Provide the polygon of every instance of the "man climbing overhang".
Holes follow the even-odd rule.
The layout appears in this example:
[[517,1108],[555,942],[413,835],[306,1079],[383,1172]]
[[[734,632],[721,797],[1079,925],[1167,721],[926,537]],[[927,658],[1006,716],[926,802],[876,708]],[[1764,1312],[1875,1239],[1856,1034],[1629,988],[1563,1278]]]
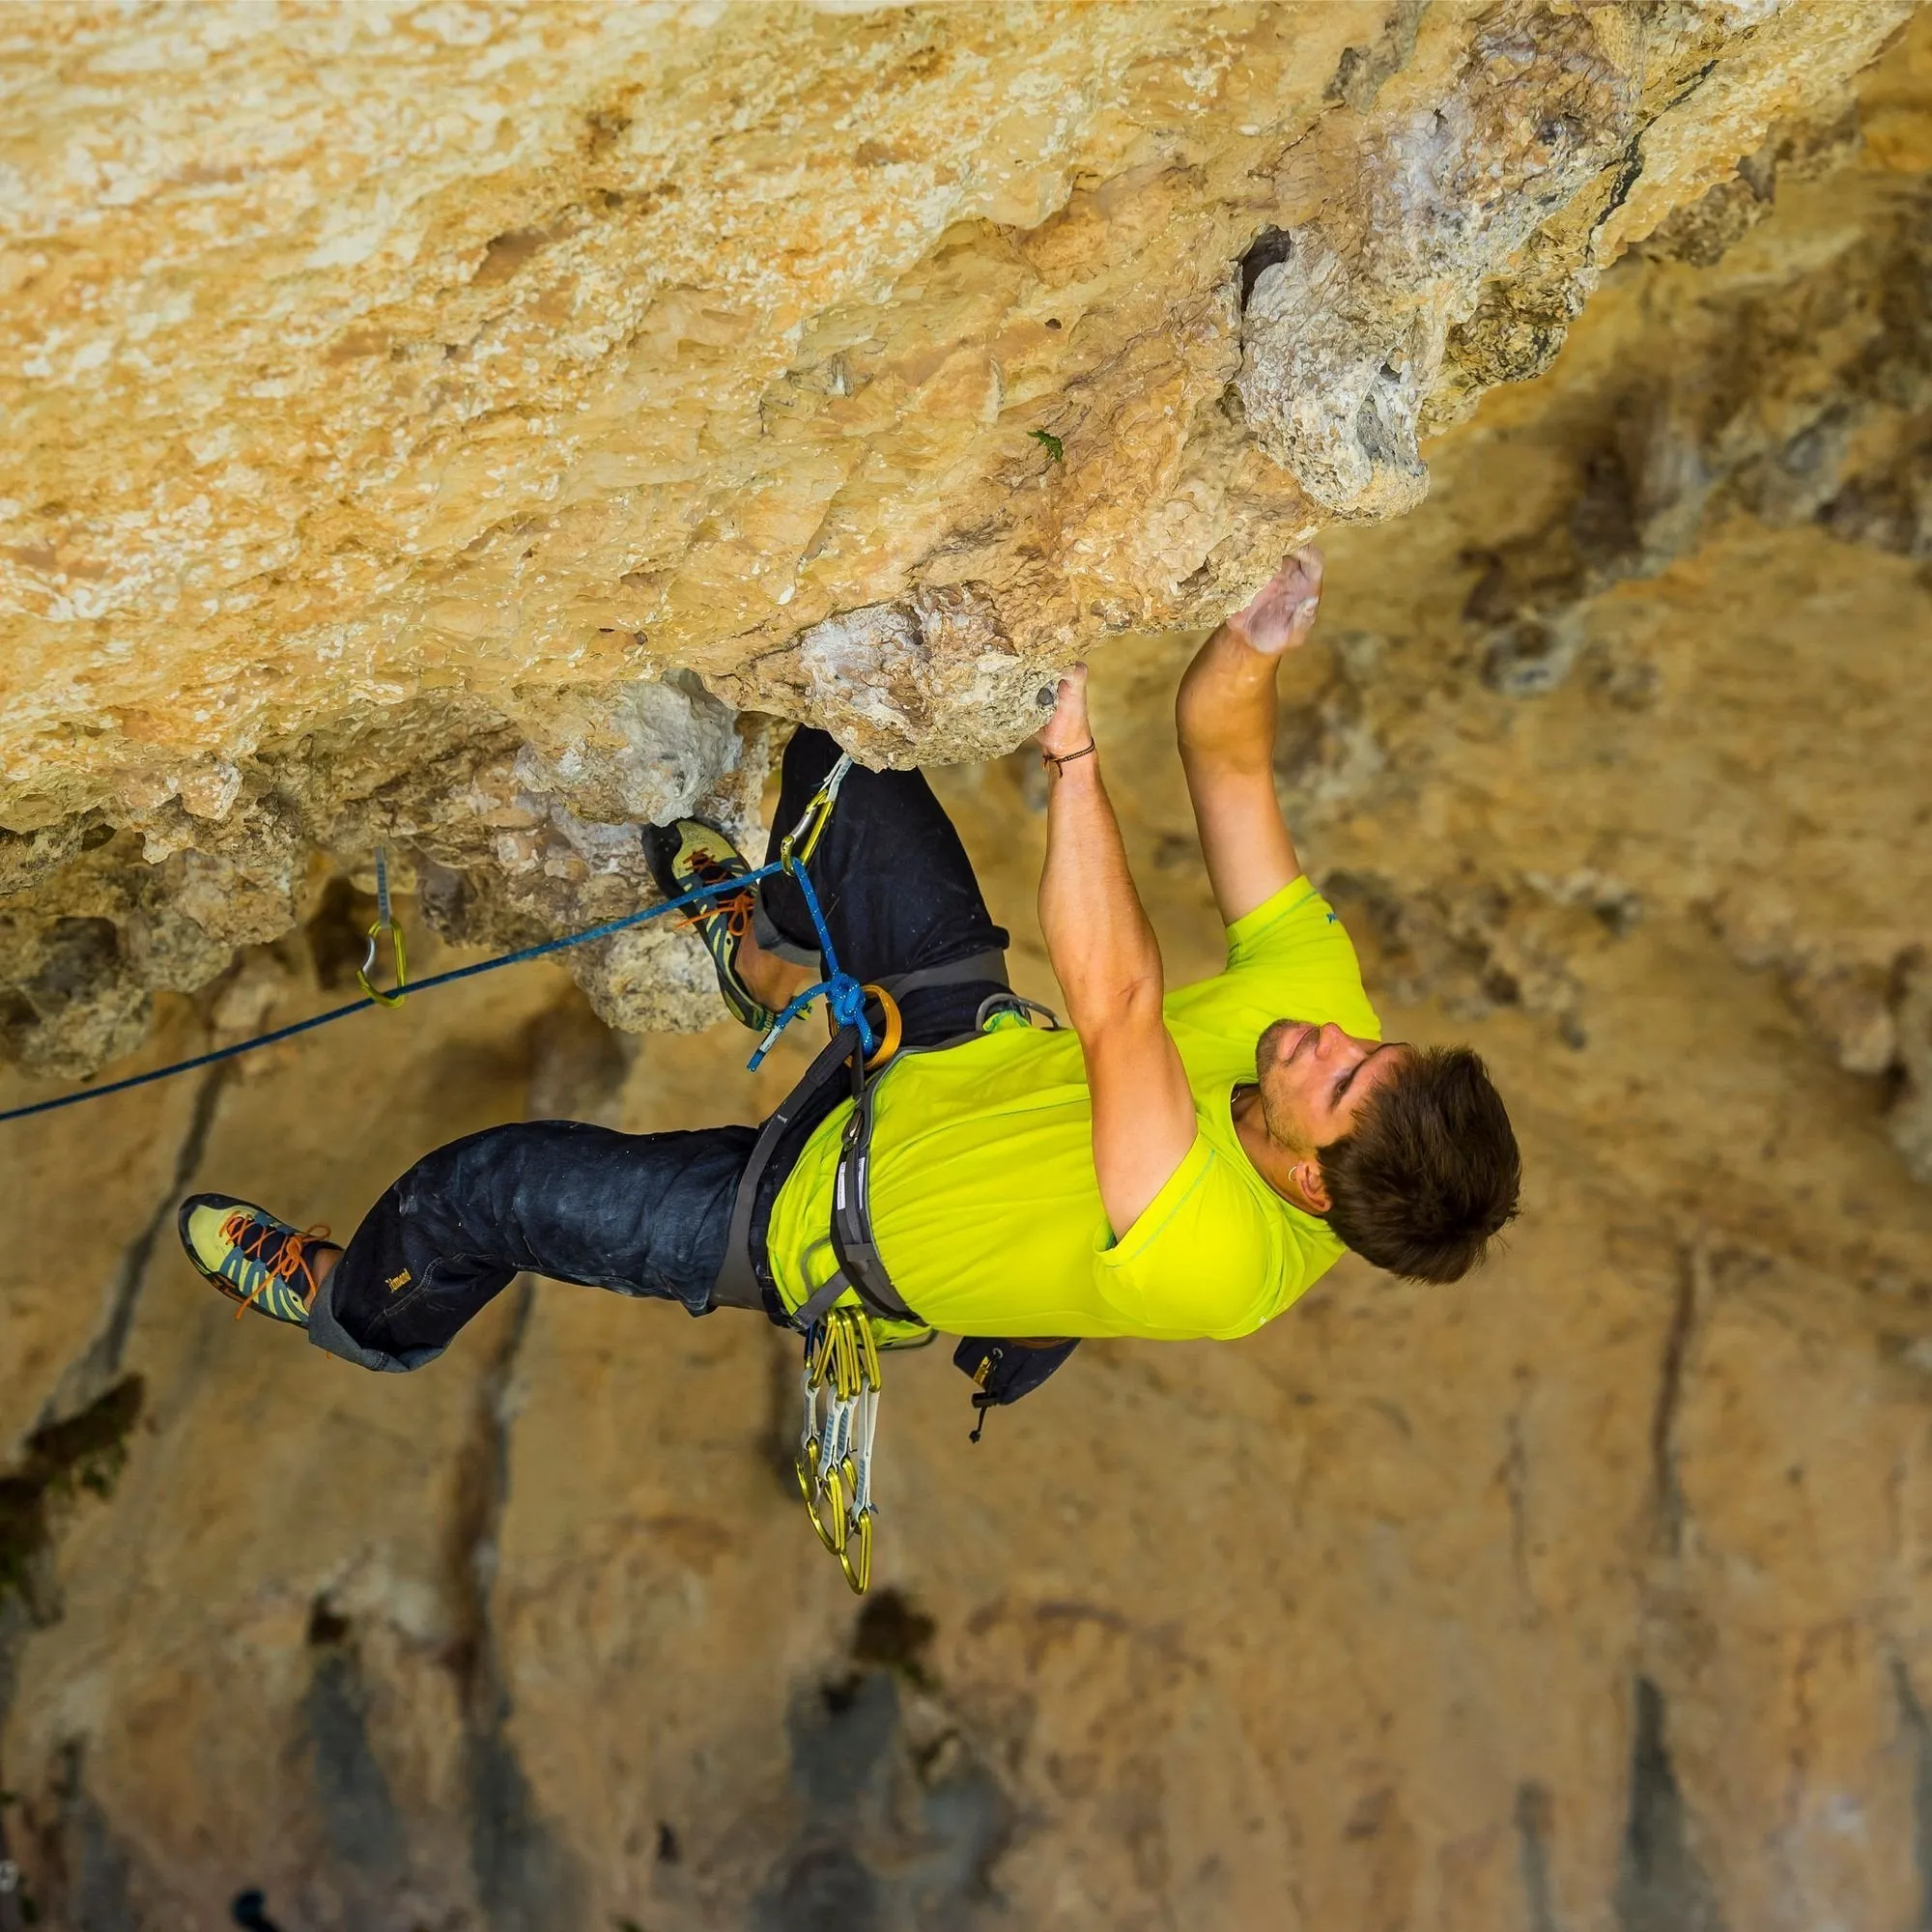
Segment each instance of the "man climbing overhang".
[[521,1271],[680,1302],[694,1315],[739,1305],[813,1333],[849,1308],[885,1347],[949,1332],[982,1341],[961,1359],[991,1403],[1026,1392],[1083,1336],[1235,1339],[1288,1308],[1348,1248],[1408,1279],[1449,1283],[1473,1267],[1517,1209],[1520,1154],[1502,1101],[1474,1052],[1382,1042],[1347,932],[1302,870],[1275,793],[1276,668],[1313,631],[1322,562],[1299,551],[1193,658],[1177,699],[1179,749],[1228,952],[1220,974],[1172,992],[1129,867],[1088,719],[1084,666],[1065,676],[1038,744],[1048,775],[1048,839],[1037,910],[1071,1027],[1040,1030],[1006,981],[1007,932],[993,925],[960,839],[921,774],[851,769],[823,732],[801,728],[784,753],[780,825],[844,784],[810,864],[824,922],[791,871],[736,887],[751,868],[719,829],[691,819],[643,835],[665,894],[715,893],[696,918],[732,1016],[761,1031],[838,958],[874,995],[866,1031],[848,1025],[763,1131],[739,1126],[637,1136],[560,1120],[497,1126],[431,1151],[382,1196],[345,1249],[234,1197],[200,1193],[182,1206],[180,1234],[196,1267],[241,1306],[300,1327],[328,1352],[379,1371],[420,1368]]

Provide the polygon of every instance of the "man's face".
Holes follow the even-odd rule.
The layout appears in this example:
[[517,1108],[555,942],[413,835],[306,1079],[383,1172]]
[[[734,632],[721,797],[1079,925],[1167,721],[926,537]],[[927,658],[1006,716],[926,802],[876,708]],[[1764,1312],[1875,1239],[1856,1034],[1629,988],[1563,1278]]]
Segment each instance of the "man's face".
[[1368,1096],[1396,1072],[1403,1059],[1403,1047],[1351,1037],[1336,1025],[1282,1019],[1267,1027],[1257,1044],[1257,1073],[1263,1117],[1269,1138],[1282,1148],[1305,1154],[1346,1137]]

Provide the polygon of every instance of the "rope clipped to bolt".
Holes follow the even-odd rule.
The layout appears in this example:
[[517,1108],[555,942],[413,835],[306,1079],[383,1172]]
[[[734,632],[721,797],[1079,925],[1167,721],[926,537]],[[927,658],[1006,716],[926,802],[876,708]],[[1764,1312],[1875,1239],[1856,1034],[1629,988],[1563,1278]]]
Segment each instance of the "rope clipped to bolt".
[[[837,1026],[853,1025],[868,1055],[877,1044],[865,1013],[867,989],[840,968],[807,866],[828,823],[841,783],[853,761],[842,753],[781,846],[778,859],[724,883],[700,887],[661,903],[583,930],[410,981],[402,928],[389,904],[386,848],[377,847],[378,920],[370,929],[364,961],[357,975],[365,996],[305,1018],[170,1065],[97,1087],[0,1112],[0,1123],[39,1116],[162,1081],[285,1041],[372,1008],[400,1006],[408,993],[415,995],[598,941],[687,908],[711,909],[719,897],[732,895],[781,873],[789,873],[798,883],[818,941],[826,977],[787,1005],[748,1063],[755,1069],[786,1024],[823,994]],[[379,939],[388,937],[394,963],[394,984],[384,992],[367,977],[376,966]]]
[[[404,931],[393,918],[389,891],[386,846],[378,844],[375,855],[379,917],[368,930],[364,958],[357,972],[357,980],[367,997],[384,1008],[398,1008],[407,997],[407,956]],[[393,986],[384,992],[369,978],[377,963],[380,940],[387,935],[393,962]]]

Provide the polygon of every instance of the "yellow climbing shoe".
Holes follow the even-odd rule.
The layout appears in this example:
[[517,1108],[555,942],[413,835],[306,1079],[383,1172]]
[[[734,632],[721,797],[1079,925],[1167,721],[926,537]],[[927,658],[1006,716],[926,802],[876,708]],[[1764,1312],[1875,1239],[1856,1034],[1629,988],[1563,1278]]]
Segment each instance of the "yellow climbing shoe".
[[730,888],[752,869],[725,833],[703,820],[681,819],[667,827],[642,827],[643,849],[654,879],[667,898],[675,898],[704,887],[720,888],[715,897],[690,907],[685,917],[712,955],[722,996],[733,1018],[753,1031],[763,1033],[773,1025],[776,1014],[756,999],[738,975],[736,962],[740,942],[753,923],[754,887]]
[[315,1270],[315,1249],[341,1250],[327,1238],[329,1230],[324,1225],[298,1232],[249,1202],[211,1193],[191,1196],[182,1204],[177,1221],[184,1249],[199,1272],[237,1304],[237,1318],[251,1308],[274,1321],[305,1327],[319,1282]]

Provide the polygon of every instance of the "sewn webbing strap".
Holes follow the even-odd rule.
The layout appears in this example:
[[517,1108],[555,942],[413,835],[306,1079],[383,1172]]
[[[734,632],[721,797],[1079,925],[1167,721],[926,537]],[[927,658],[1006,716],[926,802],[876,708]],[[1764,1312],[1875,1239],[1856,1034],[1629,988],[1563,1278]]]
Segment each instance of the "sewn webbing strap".
[[762,1126],[736,1191],[724,1260],[714,1291],[714,1300],[726,1307],[767,1307],[763,1289],[751,1260],[751,1231],[759,1180],[775,1153],[781,1137],[808,1099],[835,1075],[857,1045],[856,1030],[843,1027],[812,1061],[806,1073]]
[[836,1270],[800,1308],[792,1319],[793,1325],[807,1331],[822,1319],[852,1285],[841,1268]]
[[910,994],[935,985],[988,982],[1008,987],[1009,981],[1004,950],[989,950],[957,961],[878,979],[874,981],[901,1003]]

